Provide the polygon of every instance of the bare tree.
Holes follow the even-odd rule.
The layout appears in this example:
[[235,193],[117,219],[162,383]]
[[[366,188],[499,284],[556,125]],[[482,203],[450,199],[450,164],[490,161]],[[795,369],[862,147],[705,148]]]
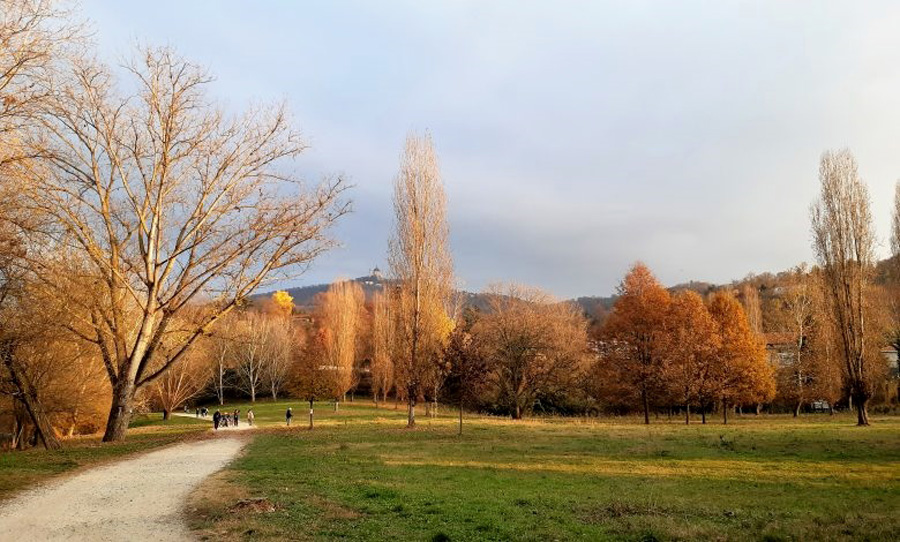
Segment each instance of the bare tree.
[[254,403],[258,393],[264,384],[265,370],[272,352],[272,342],[273,326],[263,314],[256,312],[251,312],[244,315],[237,327],[235,347],[235,352],[237,379],[237,388],[248,395]]
[[870,202],[867,187],[858,174],[857,162],[848,150],[823,153],[819,171],[821,190],[819,198],[811,207],[811,219],[814,249],[822,272],[827,311],[835,329],[849,389],[857,409],[859,426],[869,425],[867,403],[873,393],[871,378],[873,357],[879,355],[877,345],[872,344],[873,331],[869,316],[869,296],[872,288],[875,236],[870,209]]
[[494,285],[489,290],[489,310],[474,326],[472,332],[479,342],[480,354],[484,356],[497,391],[498,400],[516,420],[530,411],[538,397],[566,389],[580,378],[586,368],[587,336],[587,322],[582,313],[570,304],[558,302],[542,291],[517,285]]
[[279,394],[285,386],[291,371],[291,366],[294,360],[293,349],[302,346],[302,336],[299,330],[294,328],[289,316],[270,317],[271,334],[270,341],[270,350],[263,368],[264,380],[269,389],[273,401],[277,401]]
[[394,192],[395,231],[389,245],[389,261],[391,274],[398,286],[397,321],[398,352],[395,361],[395,376],[398,386],[403,386],[408,408],[408,428],[415,427],[415,407],[432,372],[436,370],[435,358],[441,355],[443,344],[451,328],[445,306],[452,293],[452,260],[449,248],[449,232],[446,220],[446,199],[431,135],[408,135]]
[[[126,432],[135,392],[162,376],[206,332],[264,281],[301,270],[332,243],[325,232],[348,208],[339,200],[344,186],[340,180],[326,182],[312,190],[304,189],[288,172],[286,162],[306,149],[283,107],[254,108],[237,117],[227,115],[205,95],[210,76],[167,49],[144,50],[139,62],[127,68],[138,90],[128,96],[116,90],[111,71],[87,60],[75,66],[72,83],[55,89],[54,107],[27,141],[42,159],[38,167],[20,168],[19,174],[28,180],[27,196],[32,209],[53,218],[56,227],[35,236],[34,245],[60,247],[85,259],[104,291],[87,308],[92,328],[82,338],[92,341],[102,354],[113,395],[104,441],[120,440]],[[174,319],[196,299],[204,299],[207,311],[157,365],[154,361]],[[47,259],[35,254],[29,261],[36,275],[41,276]]]
[[207,340],[196,346],[186,355],[174,364],[159,378],[154,381],[149,390],[153,398],[163,409],[164,419],[168,419],[171,413],[199,394],[206,385],[209,373],[208,365],[210,360],[208,349],[212,346]]
[[233,368],[233,356],[237,349],[235,343],[235,338],[226,335],[228,327],[227,320],[220,323],[216,332],[211,338],[211,344],[209,350],[209,354],[212,358],[212,362],[210,366],[212,373],[210,381],[218,402],[220,406],[224,404],[224,400],[225,390],[232,385],[227,378],[228,371]]

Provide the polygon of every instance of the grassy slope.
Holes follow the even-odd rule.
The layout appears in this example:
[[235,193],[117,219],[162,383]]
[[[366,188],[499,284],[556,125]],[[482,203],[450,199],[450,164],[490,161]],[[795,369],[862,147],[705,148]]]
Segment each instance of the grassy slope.
[[[319,407],[320,422],[314,432],[305,431],[306,410],[295,402],[295,428],[282,428],[285,404],[259,404],[255,409],[261,430],[242,458],[214,482],[219,485],[195,500],[195,527],[208,538],[274,538],[374,540],[429,540],[678,539],[889,539],[900,530],[900,418],[876,418],[871,428],[855,428],[851,417],[742,417],[731,424],[685,425],[661,422],[645,427],[632,420],[589,422],[557,420],[518,423],[484,418],[468,421],[463,437],[457,437],[453,418],[422,419],[418,431],[403,430],[404,413],[390,408],[376,409],[360,404],[343,406],[339,415]],[[278,507],[274,513],[227,512],[239,497],[266,497]]]
[[161,421],[161,415],[137,418],[132,424],[132,428],[123,442],[108,444],[100,443],[100,436],[82,437],[64,440],[62,450],[52,451],[36,448],[20,452],[16,451],[0,453],[0,500],[8,498],[18,491],[56,475],[76,469],[94,465],[130,454],[147,450],[172,443],[197,434],[205,430],[209,424],[186,418],[175,417],[165,422]]

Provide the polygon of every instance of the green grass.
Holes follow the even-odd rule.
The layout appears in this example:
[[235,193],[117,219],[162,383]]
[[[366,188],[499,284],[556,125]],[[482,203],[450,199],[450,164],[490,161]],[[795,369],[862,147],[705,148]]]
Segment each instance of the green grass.
[[206,429],[207,424],[187,418],[174,417],[164,422],[159,414],[137,417],[131,424],[132,428],[123,442],[101,444],[99,435],[64,439],[60,450],[50,451],[38,448],[0,453],[0,500],[7,499],[19,491],[52,477],[77,469],[99,464],[103,462],[170,444],[198,434]]
[[[744,416],[723,427],[720,422],[687,426],[663,420],[646,428],[634,419],[592,421],[555,419],[522,423],[488,418],[469,419],[460,438],[451,413],[433,420],[422,418],[416,431],[404,430],[405,413],[390,406],[376,410],[359,402],[343,405],[336,415],[325,404],[317,407],[317,429],[305,430],[306,408],[294,402],[295,428],[283,428],[283,411],[289,403],[262,403],[253,408],[261,428],[241,459],[215,480],[216,491],[197,494],[195,528],[210,539],[482,540],[659,539],[807,540],[852,539],[889,540],[900,530],[900,417],[875,417],[872,428],[856,428],[850,416],[771,417]],[[263,498],[275,505],[275,512],[226,513],[240,499]]]

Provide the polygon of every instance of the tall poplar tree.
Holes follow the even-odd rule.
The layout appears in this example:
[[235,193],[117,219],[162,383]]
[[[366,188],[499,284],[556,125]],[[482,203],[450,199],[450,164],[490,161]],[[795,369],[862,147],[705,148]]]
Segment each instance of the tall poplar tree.
[[395,367],[395,376],[398,386],[404,386],[408,410],[408,428],[415,427],[415,405],[437,368],[437,358],[441,354],[446,336],[447,308],[451,300],[453,267],[449,244],[449,230],[446,218],[446,198],[431,135],[427,133],[423,136],[410,134],[407,139],[398,174],[395,181],[394,199],[395,225],[393,236],[389,243],[389,261],[391,274],[398,289],[397,317],[398,349]]
[[856,160],[848,150],[823,153],[819,171],[821,186],[820,196],[811,207],[811,227],[813,235],[813,247],[822,272],[827,312],[833,324],[849,390],[858,413],[858,426],[869,425],[867,405],[874,392],[872,380],[874,369],[873,364],[878,359],[879,353],[869,297],[873,288],[875,235],[870,208],[870,199],[867,187],[859,175]]

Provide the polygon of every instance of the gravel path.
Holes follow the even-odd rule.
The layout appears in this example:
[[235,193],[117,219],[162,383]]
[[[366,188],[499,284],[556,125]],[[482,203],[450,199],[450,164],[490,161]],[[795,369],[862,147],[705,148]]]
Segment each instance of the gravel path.
[[189,492],[206,477],[221,469],[237,455],[245,443],[242,439],[223,435],[214,439],[176,445],[88,471],[29,491],[0,507],[0,541],[36,541],[65,540],[116,541],[126,540],[159,542],[188,540],[192,538],[181,517],[182,509]]

